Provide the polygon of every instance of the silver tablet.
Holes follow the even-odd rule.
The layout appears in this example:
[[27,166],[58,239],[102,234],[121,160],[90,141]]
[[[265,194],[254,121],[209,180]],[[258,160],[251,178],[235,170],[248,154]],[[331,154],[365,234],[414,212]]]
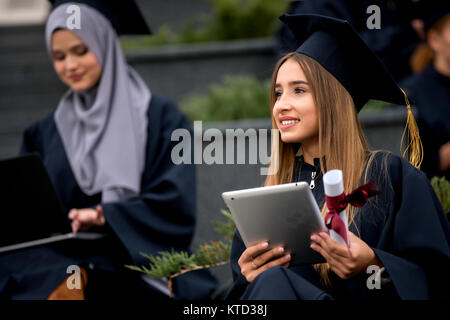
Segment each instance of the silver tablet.
[[224,192],[222,197],[229,209],[239,232],[246,246],[265,240],[269,242],[269,248],[281,245],[285,246],[286,250],[291,253],[290,266],[325,262],[324,258],[318,253],[310,248],[312,234],[327,230],[322,217],[321,212],[306,182],[298,182],[271,186]]

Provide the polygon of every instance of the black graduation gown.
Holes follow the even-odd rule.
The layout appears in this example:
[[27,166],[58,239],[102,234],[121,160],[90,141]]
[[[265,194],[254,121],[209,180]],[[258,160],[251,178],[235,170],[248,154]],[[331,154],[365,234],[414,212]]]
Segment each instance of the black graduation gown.
[[[368,289],[367,282],[370,274],[363,272],[347,280],[340,279],[335,273],[329,272],[332,287],[325,286],[311,265],[288,267],[273,267],[260,274],[249,284],[241,273],[237,261],[246,247],[237,231],[232,242],[231,265],[234,282],[227,295],[227,299],[279,299],[283,300],[348,299],[419,299],[450,298],[449,288],[450,278],[447,271],[450,266],[450,228],[438,199],[424,174],[396,155],[379,152],[376,156],[369,172],[369,181],[376,179],[375,188],[383,192],[370,200],[357,214],[354,223],[348,228],[368,244],[373,250],[386,269],[380,289]],[[297,160],[294,172],[294,180],[310,182],[312,170],[318,170],[318,159],[315,159],[315,167]],[[323,190],[322,177],[318,176],[313,194],[320,205],[323,205]]]
[[440,74],[431,64],[420,74],[412,77],[403,83],[414,105],[417,109],[419,115],[417,120],[424,149],[424,156],[421,168],[427,175],[430,179],[434,176],[445,176],[450,180],[450,169],[443,173],[439,169],[439,148],[450,140],[450,78]]
[[[106,221],[106,226],[100,229],[109,235],[106,239],[88,243],[68,241],[62,243],[27,249],[0,256],[0,292],[2,296],[15,299],[45,299],[68,274],[66,273],[68,265],[80,265],[88,268],[88,278],[87,297],[104,297],[147,298],[150,294],[159,297],[157,292],[139,280],[141,274],[124,268],[124,264],[147,265],[149,261],[140,254],[140,252],[156,255],[159,251],[182,250],[187,251],[194,232],[196,203],[195,170],[194,165],[174,165],[170,157],[174,144],[171,140],[172,130],[179,128],[185,128],[192,131],[191,125],[173,103],[153,94],[148,111],[148,136],[146,150],[146,160],[141,182],[141,194],[126,201],[102,204],[100,202],[101,195],[88,196],[79,188],[71,169],[60,136],[55,125],[53,113],[33,124],[25,131],[21,153],[35,152],[39,153],[65,209],[93,207],[101,204]],[[192,272],[176,279],[174,283],[175,298],[186,299],[207,299],[215,287],[215,279],[207,272]]]

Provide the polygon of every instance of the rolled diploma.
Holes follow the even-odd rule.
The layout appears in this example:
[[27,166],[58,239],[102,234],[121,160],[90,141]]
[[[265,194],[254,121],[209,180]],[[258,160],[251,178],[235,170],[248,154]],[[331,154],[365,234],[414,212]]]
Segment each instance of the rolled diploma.
[[[331,170],[326,173],[323,178],[324,187],[324,191],[325,195],[331,197],[335,197],[343,193],[344,193],[343,178],[342,171],[335,169],[336,170]],[[348,245],[342,237],[337,233],[333,230],[330,229],[330,237],[335,241],[342,244]],[[346,208],[339,213],[340,218],[341,218],[345,225],[346,233],[348,230],[348,226]]]

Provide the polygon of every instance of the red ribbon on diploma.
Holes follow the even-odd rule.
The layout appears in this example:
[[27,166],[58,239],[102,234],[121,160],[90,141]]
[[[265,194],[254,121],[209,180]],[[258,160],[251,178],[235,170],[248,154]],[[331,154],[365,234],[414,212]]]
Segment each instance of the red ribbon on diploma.
[[363,207],[366,203],[369,198],[373,196],[377,195],[381,193],[381,191],[372,189],[375,182],[374,180],[354,190],[348,194],[343,193],[337,196],[333,197],[325,196],[326,203],[327,207],[327,214],[325,218],[325,223],[328,228],[333,230],[339,234],[345,241],[347,244],[347,234],[345,224],[340,217],[339,213],[346,208],[348,204],[350,204],[356,207]]

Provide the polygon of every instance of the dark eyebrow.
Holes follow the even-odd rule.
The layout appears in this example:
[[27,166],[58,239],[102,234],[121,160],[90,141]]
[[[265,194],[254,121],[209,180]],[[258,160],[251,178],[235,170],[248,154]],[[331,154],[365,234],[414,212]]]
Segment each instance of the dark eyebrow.
[[[300,80],[296,80],[298,81],[292,81],[288,83],[290,85],[288,86],[293,86],[301,84],[309,85],[306,81]],[[279,87],[282,85],[278,84],[275,84],[275,88]]]
[[[69,51],[77,50],[78,48],[83,47],[83,46],[87,48],[87,46],[82,42],[80,43],[75,45],[69,48]],[[61,50],[57,49],[56,50],[52,50],[52,53],[58,53],[62,52]]]

